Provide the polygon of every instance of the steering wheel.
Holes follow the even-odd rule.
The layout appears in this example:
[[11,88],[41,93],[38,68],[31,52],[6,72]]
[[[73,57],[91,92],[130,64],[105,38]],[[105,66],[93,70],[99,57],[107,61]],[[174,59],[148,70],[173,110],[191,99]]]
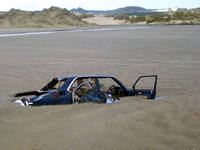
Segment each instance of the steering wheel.
[[110,95],[114,95],[116,93],[115,86],[116,85],[111,85],[108,89],[107,93],[112,94]]

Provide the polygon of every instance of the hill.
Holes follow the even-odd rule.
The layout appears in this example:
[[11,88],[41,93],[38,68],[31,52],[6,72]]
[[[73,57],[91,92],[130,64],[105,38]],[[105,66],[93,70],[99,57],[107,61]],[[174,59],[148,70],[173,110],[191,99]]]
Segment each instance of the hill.
[[52,8],[41,10],[43,11],[34,11],[36,12],[18,10],[16,9],[12,9],[8,12],[1,14],[0,15],[0,26],[4,26],[9,27],[7,26],[22,27],[42,27],[57,26],[55,27],[64,26],[84,26],[88,23],[81,21],[81,19],[67,10],[56,7],[50,7]]
[[191,9],[194,11],[200,11],[200,6],[199,8]]
[[80,8],[75,8],[70,10],[70,12],[75,13],[81,13],[94,14],[107,14],[108,11],[98,10],[86,10],[82,8],[78,7]]
[[4,11],[0,11],[0,15],[6,13]]
[[117,9],[104,11],[100,10],[85,10],[81,8],[73,9],[70,10],[70,12],[77,13],[85,13],[98,14],[102,14],[114,16],[121,14],[124,14],[125,13],[129,15],[141,15],[156,14],[160,12],[156,12],[152,10],[143,8],[144,7],[132,6],[126,6],[128,7],[119,8]]

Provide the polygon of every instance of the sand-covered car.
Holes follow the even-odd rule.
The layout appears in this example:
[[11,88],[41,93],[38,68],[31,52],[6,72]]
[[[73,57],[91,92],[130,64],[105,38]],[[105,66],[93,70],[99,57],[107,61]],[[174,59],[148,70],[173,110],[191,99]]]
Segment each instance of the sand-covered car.
[[[154,99],[156,95],[157,79],[157,75],[140,76],[133,85],[130,89],[126,88],[118,79],[113,76],[109,75],[80,75],[78,76],[73,76],[57,77],[50,81],[47,85],[42,88],[38,90],[25,92],[16,93],[14,96],[17,97],[23,97],[20,99],[15,99],[15,102],[24,105],[32,106],[39,105],[62,104],[69,104],[87,102],[94,102],[107,103],[118,102],[120,97],[141,95],[145,96],[149,99]],[[140,89],[136,86],[144,79],[150,79],[152,80],[151,84],[151,88],[145,89],[144,88]],[[24,96],[29,96],[25,98]],[[34,96],[35,97],[29,97]]]

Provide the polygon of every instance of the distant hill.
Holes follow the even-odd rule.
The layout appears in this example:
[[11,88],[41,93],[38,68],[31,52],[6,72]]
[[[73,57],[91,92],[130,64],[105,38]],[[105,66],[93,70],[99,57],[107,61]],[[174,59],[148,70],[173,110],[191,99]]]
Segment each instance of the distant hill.
[[77,13],[88,13],[88,11],[83,9],[79,7],[80,8],[76,8],[75,10],[75,8],[70,10],[70,12]]
[[149,11],[149,10],[142,7],[134,6],[126,6],[128,7],[119,8],[111,11],[112,13],[115,12],[125,13],[129,13],[130,11],[130,13],[136,11]]
[[200,8],[195,8],[197,9],[192,9],[195,11],[200,11]]
[[58,26],[84,26],[88,23],[81,21],[78,17],[67,10],[56,7],[50,7],[52,8],[41,10],[43,11],[34,11],[36,12],[18,10],[16,9],[12,9],[8,12],[1,14],[0,15],[0,26],[8,26],[27,27],[39,27]]
[[71,9],[70,12],[75,13],[84,13],[97,14],[105,14],[109,11],[95,10],[86,10],[82,8],[73,8],[75,9]]
[[152,10],[143,8],[144,7],[132,6],[128,6],[126,7],[120,8],[112,10],[103,11],[99,10],[84,10],[83,8],[71,9],[70,12],[77,13],[85,13],[98,14],[102,14],[114,16],[124,13],[128,14],[129,15],[145,15],[158,13],[160,12],[156,12]]
[[0,15],[6,13],[4,11],[0,11]]

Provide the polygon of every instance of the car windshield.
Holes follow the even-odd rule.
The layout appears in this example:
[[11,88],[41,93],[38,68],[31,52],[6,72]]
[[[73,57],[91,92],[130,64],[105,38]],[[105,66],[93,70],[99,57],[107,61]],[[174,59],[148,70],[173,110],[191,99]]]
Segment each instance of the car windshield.
[[49,82],[49,83],[45,86],[40,90],[46,91],[50,90],[54,90],[58,89],[66,82],[67,78],[64,79],[59,81],[58,78],[54,78],[53,80]]

